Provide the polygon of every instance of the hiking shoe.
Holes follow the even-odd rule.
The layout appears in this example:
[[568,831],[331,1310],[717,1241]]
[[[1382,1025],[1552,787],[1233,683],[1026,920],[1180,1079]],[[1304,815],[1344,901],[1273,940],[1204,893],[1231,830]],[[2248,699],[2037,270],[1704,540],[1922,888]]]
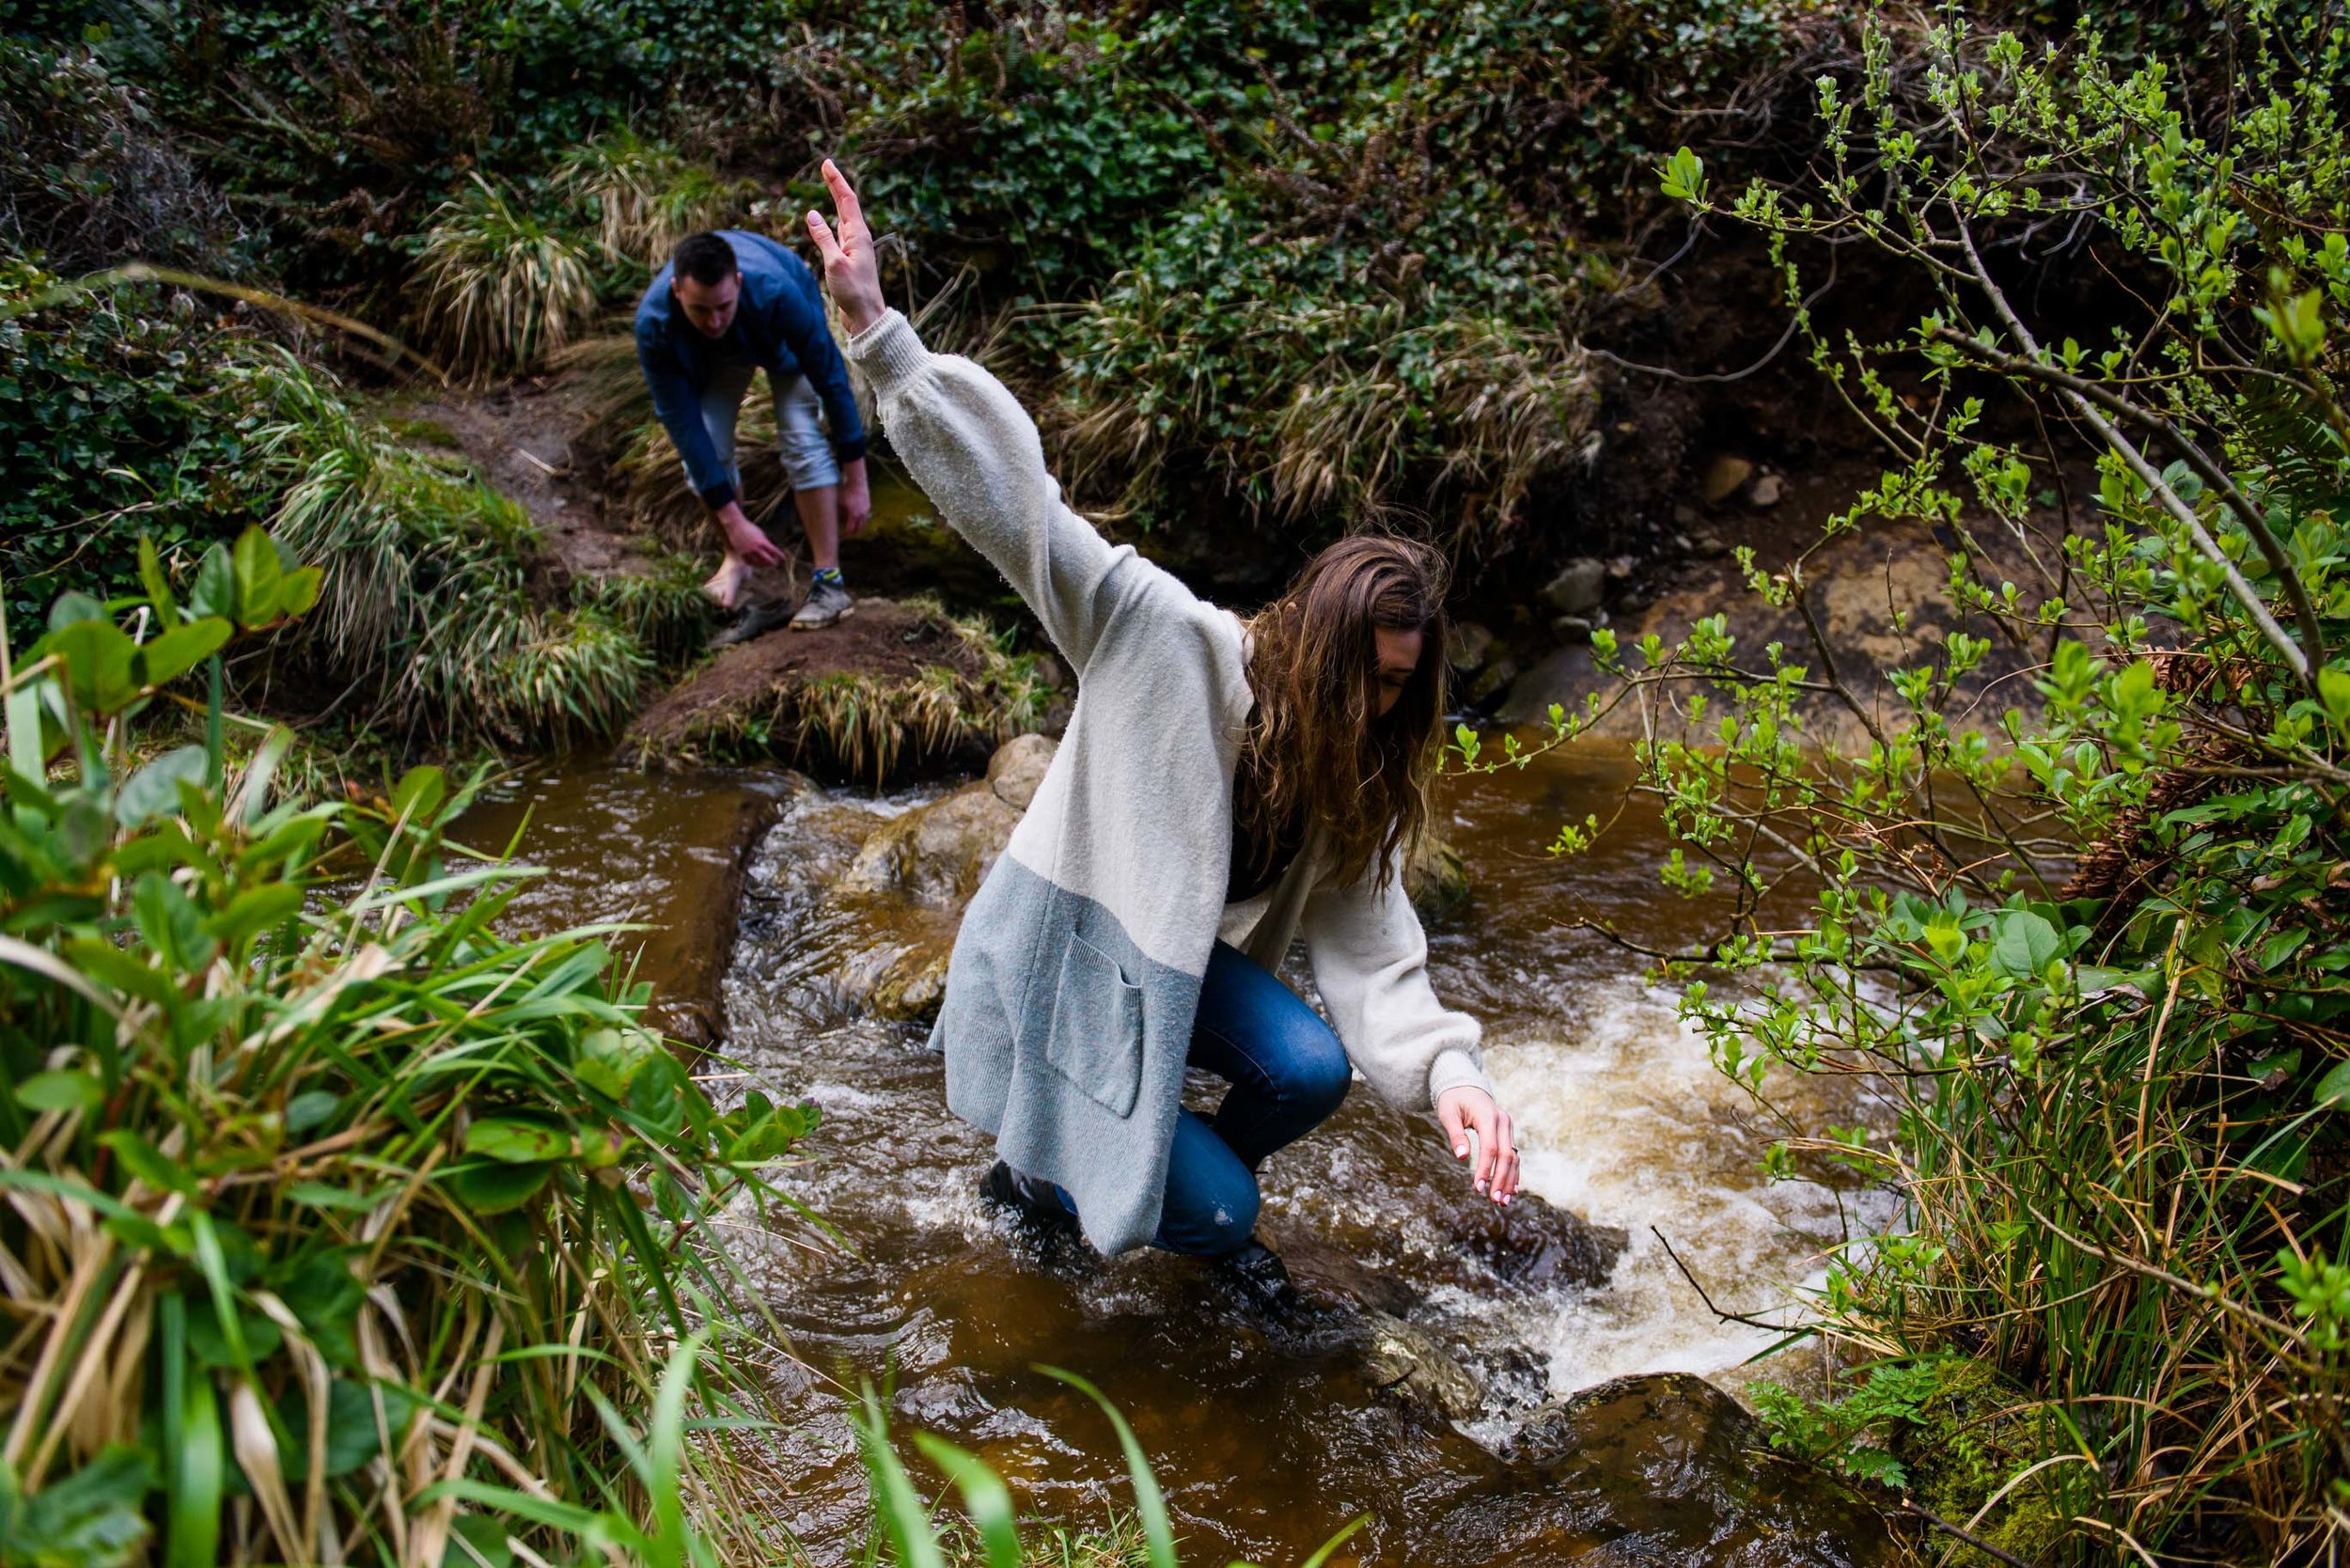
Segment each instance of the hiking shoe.
[[795,632],[807,632],[828,627],[854,613],[854,602],[843,585],[838,582],[819,580],[811,588],[807,600],[790,619],[790,629]]
[[750,640],[785,622],[790,618],[788,602],[771,599],[755,602],[744,606],[733,622],[711,638],[708,646],[717,649]]
[[1025,1225],[1041,1231],[1075,1233],[1078,1221],[1047,1185],[1016,1170],[999,1158],[987,1172],[979,1188],[981,1200],[1010,1209]]
[[1268,1318],[1284,1321],[1295,1315],[1301,1301],[1287,1269],[1278,1254],[1253,1237],[1235,1251],[1214,1259],[1212,1266],[1216,1276],[1244,1305]]

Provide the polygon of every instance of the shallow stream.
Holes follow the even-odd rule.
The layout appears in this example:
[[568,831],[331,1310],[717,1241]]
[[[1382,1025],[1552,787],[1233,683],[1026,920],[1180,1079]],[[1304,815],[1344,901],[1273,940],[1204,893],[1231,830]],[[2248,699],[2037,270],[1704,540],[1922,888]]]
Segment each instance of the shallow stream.
[[[1116,1438],[1089,1402],[1033,1368],[1051,1363],[1090,1377],[1133,1420],[1196,1562],[1295,1563],[1357,1513],[1371,1519],[1340,1562],[1784,1561],[1762,1538],[1681,1539],[1651,1479],[1597,1472],[1574,1482],[1592,1495],[1533,1507],[1496,1451],[1535,1404],[1629,1372],[1691,1372],[1734,1390],[1751,1374],[1802,1380],[1800,1358],[1744,1367],[1774,1337],[1716,1318],[1665,1251],[1660,1233],[1722,1309],[1773,1315],[1837,1242],[1888,1219],[1873,1199],[1805,1182],[1764,1184],[1757,1166],[1771,1136],[1627,949],[1574,922],[1601,919],[1638,947],[1673,949],[1705,938],[1704,915],[1658,888],[1654,817],[1633,800],[1593,854],[1565,861],[1543,853],[1559,822],[1615,814],[1630,773],[1622,757],[1584,753],[1446,788],[1437,826],[1468,865],[1472,898],[1431,933],[1438,994],[1484,1022],[1486,1062],[1516,1119],[1528,1189],[1628,1239],[1604,1279],[1501,1276],[1465,1258],[1453,1222],[1461,1184],[1429,1121],[1389,1112],[1361,1084],[1332,1121],[1266,1168],[1267,1231],[1308,1238],[1366,1266],[1485,1389],[1478,1410],[1449,1423],[1379,1395],[1346,1355],[1311,1334],[1266,1329],[1231,1305],[1195,1263],[1148,1253],[1104,1263],[1027,1246],[975,1199],[988,1143],[944,1109],[940,1067],[919,1027],[850,1017],[841,979],[909,936],[818,899],[874,822],[940,792],[936,787],[874,799],[753,770],[656,777],[570,763],[519,777],[472,819],[474,841],[506,838],[529,811],[519,853],[550,871],[516,905],[519,918],[544,925],[634,917],[655,924],[639,974],[685,992],[703,986],[728,901],[742,899],[723,997],[721,1090],[815,1101],[825,1120],[788,1184],[848,1243],[738,1225],[737,1250],[791,1341],[776,1375],[795,1422],[777,1473],[792,1478],[784,1515],[819,1561],[853,1561],[865,1536],[865,1486],[849,1443],[841,1392],[867,1378],[888,1387],[898,1425],[927,1427],[987,1455],[1041,1513],[1084,1527],[1129,1500]],[[1869,1105],[1780,1095],[1812,1127],[1874,1119]],[[745,811],[777,817],[744,859]]]

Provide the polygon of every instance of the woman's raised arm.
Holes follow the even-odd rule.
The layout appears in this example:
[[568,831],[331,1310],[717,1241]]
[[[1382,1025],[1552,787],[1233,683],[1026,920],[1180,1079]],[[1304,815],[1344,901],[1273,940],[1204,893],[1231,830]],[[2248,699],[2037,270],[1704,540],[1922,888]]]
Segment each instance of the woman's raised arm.
[[893,448],[948,525],[990,560],[1017,590],[1081,680],[1104,619],[1120,595],[1102,593],[1104,577],[1133,552],[1112,546],[1065,505],[1045,463],[1036,427],[1012,395],[993,376],[964,357],[930,353],[902,315],[887,307],[882,296],[871,234],[855,194],[829,159],[822,167],[836,206],[837,227],[810,210],[807,223],[824,262],[826,282],[852,334],[848,353],[876,388],[880,420]]

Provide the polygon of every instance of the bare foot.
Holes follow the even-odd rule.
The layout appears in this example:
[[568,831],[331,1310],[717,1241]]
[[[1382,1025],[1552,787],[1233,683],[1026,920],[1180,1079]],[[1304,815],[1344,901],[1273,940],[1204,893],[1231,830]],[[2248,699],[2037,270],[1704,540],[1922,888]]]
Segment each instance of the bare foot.
[[750,569],[744,559],[728,552],[714,574],[702,585],[704,592],[722,609],[730,610],[737,607],[744,586],[750,574]]

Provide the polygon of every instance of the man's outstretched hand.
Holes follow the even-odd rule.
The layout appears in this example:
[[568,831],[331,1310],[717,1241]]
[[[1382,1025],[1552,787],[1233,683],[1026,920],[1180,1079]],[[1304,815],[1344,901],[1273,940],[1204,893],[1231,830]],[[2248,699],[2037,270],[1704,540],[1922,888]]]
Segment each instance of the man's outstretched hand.
[[829,226],[820,212],[812,209],[807,214],[807,227],[823,261],[826,282],[851,334],[861,332],[880,319],[886,309],[881,290],[872,235],[863,216],[857,196],[833,162],[827,158],[821,169],[836,209],[835,223]]

